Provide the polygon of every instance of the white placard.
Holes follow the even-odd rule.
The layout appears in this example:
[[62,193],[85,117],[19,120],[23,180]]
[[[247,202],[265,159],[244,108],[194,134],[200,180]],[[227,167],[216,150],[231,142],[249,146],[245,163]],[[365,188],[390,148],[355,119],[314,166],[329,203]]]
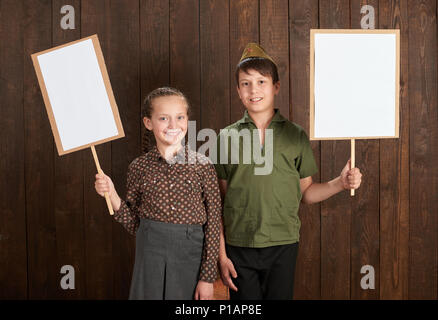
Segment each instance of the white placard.
[[105,75],[107,79],[106,69],[102,71],[102,65],[104,68],[103,56],[100,57],[101,65],[96,53],[95,46],[98,37],[90,37],[82,41],[79,41],[35,55],[38,66],[41,76],[40,82],[50,118],[52,114],[51,122],[55,137],[59,136],[60,154],[86,146],[124,136],[123,130],[120,123],[119,128],[116,122],[120,121],[118,113],[109,83],[109,79],[104,80]]
[[328,139],[379,138],[398,137],[398,66],[397,33],[376,33],[376,29],[369,33],[362,32],[354,33],[344,33],[331,30],[327,33],[314,30],[314,84],[313,93],[314,103],[311,122],[311,139]]

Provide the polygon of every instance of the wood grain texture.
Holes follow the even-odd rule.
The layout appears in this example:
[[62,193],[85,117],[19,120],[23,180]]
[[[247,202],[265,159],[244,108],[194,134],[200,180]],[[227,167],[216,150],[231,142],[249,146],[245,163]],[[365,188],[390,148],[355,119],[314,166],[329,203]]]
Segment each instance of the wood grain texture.
[[409,265],[409,299],[437,299],[437,231],[437,210],[438,178],[436,166],[438,155],[437,143],[438,139],[437,112],[437,32],[436,1],[425,1],[409,2],[409,78],[410,132],[410,201],[409,226],[410,242]]
[[209,128],[213,129],[217,132],[229,124],[230,118],[230,90],[229,81],[230,77],[229,70],[229,40],[228,36],[229,32],[229,4],[224,1],[219,1],[209,0],[200,2],[200,28],[201,80],[201,123],[199,128]]
[[23,66],[24,49],[23,44],[23,18],[24,14],[23,1],[0,1],[0,41],[1,45],[0,56],[0,99],[1,103],[0,112],[0,170],[1,177],[0,182],[0,258],[0,299],[27,299],[27,252],[25,198],[24,119],[23,98],[24,77]]
[[[318,27],[318,0],[308,1],[289,1],[289,11],[290,23],[289,32],[290,38],[289,42],[290,62],[290,119],[305,129],[309,134],[309,80],[310,64],[309,60],[310,40],[310,29]],[[321,263],[320,204],[309,205],[301,204],[299,213],[301,224],[299,250],[295,275],[294,299],[319,299],[321,295]],[[320,142],[315,140],[311,144],[316,163],[320,168]],[[320,182],[320,171],[312,177],[314,182]]]
[[409,248],[409,107],[408,64],[408,1],[380,0],[379,5],[379,26],[383,29],[400,29],[401,44],[400,65],[400,138],[392,140],[380,140],[380,187],[379,191],[380,205],[380,299],[408,299],[408,282],[409,272],[408,268]]
[[54,196],[54,142],[49,122],[30,55],[48,48],[52,47],[52,3],[48,1],[34,1],[24,2],[24,95],[24,145],[26,196],[25,194],[27,223],[28,259],[28,299],[55,299],[59,294],[59,284],[60,278],[57,257],[57,237],[54,210],[55,201]]

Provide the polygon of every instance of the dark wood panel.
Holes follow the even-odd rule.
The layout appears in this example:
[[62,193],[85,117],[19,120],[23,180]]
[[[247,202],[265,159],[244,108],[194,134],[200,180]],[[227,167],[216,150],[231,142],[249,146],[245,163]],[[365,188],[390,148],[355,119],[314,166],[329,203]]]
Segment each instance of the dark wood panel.
[[[364,181],[352,200],[351,243],[351,299],[379,299],[379,284],[380,275],[379,260],[379,193],[375,186],[379,186],[379,161],[380,141],[376,139],[368,140],[357,140],[355,149],[356,165],[361,171],[364,176]],[[375,18],[375,28],[379,29],[379,22],[378,18],[379,8],[378,0],[351,0],[350,5],[351,29],[361,29],[361,20],[363,15],[360,11],[363,5],[370,5],[374,8]],[[361,273],[361,268],[366,265],[373,266],[375,286],[374,289],[363,289],[361,285],[361,280],[365,275]],[[366,91],[365,93],[363,99],[366,99]]]
[[[229,81],[230,77],[229,70],[229,26],[227,22],[229,21],[229,3],[225,1],[208,0],[200,2],[200,21],[201,87],[201,124],[197,124],[197,127],[208,128],[213,129],[217,132],[229,124],[230,120],[230,90]],[[214,295],[215,299],[228,299],[228,291],[219,278],[214,284]]]
[[200,2],[200,26],[201,78],[201,127],[214,129],[216,132],[229,124],[230,118],[230,89],[229,82],[230,76],[228,67],[229,65],[229,28],[228,23],[223,23],[229,21],[229,3],[224,1],[209,0]]
[[177,88],[183,92],[189,99],[191,106],[191,119],[200,124],[201,118],[200,95],[200,53],[199,30],[199,1],[191,0],[182,1],[174,0],[170,0],[170,81],[172,86]]
[[245,46],[250,42],[254,42],[259,43],[259,4],[257,0],[232,0],[230,4],[229,50],[230,62],[230,122],[235,122],[241,118],[242,118],[245,108],[240,100],[236,90],[237,86],[235,75],[236,67],[242,55]]
[[[59,271],[65,265],[70,265],[74,268],[75,274],[75,290],[64,290],[58,286],[58,297],[65,299],[85,299],[85,257],[83,207],[83,161],[82,159],[84,151],[75,152],[60,157],[55,147],[54,155],[54,210],[57,239],[56,243],[58,263],[57,267]],[[60,22],[64,14],[60,14],[61,8],[65,5],[65,1],[59,0],[52,0],[52,45],[56,46],[76,40],[80,38],[80,1],[76,0],[68,3],[75,9],[75,29],[69,29],[65,30],[61,28]]]
[[380,141],[380,187],[379,191],[380,205],[380,299],[408,299],[408,269],[409,247],[409,107],[408,84],[408,23],[407,0],[379,0],[379,26],[383,29],[400,29],[400,135],[399,139],[384,139]]
[[279,109],[283,116],[287,118],[289,117],[289,37],[288,19],[289,11],[288,0],[260,0],[260,43],[276,63],[280,80],[280,91],[275,100],[275,107]]
[[410,240],[409,269],[409,299],[437,299],[437,250],[437,217],[438,207],[437,203],[438,185],[436,164],[438,159],[437,92],[437,36],[436,1],[427,0],[421,1],[409,1],[409,93],[410,115],[410,214],[409,228]]
[[[119,195],[124,198],[126,194],[126,180],[128,165],[137,157],[141,155],[141,124],[140,61],[140,13],[138,0],[112,1],[110,7],[108,21],[115,21],[119,23],[110,23],[108,29],[109,49],[107,63],[109,67],[112,86],[114,92],[125,134],[124,138],[111,142],[111,169],[112,179]],[[129,234],[120,223],[113,224],[113,272],[119,276],[114,278],[114,298],[119,299],[128,299],[135,253],[135,237]]]
[[23,41],[23,1],[0,1],[0,99],[1,103],[0,112],[0,164],[0,209],[0,269],[0,299],[27,299],[27,256],[25,202],[25,182],[24,169],[25,165],[24,150],[23,70],[23,58],[24,54]]
[[[350,197],[350,192],[344,191],[321,203],[321,297],[324,299],[350,299],[350,256],[351,208],[352,202],[357,199]],[[324,182],[332,179],[338,176],[345,165],[350,156],[350,141],[321,141],[321,180]],[[339,28],[350,29],[350,12],[348,0],[331,0],[319,2],[319,22],[320,28],[326,29]]]
[[[112,227],[118,224],[109,214],[105,200],[97,194],[94,187],[95,177],[97,173],[97,169],[90,150],[84,150],[83,156],[84,174],[84,222],[86,257],[86,274],[85,278],[86,286],[86,295],[88,299],[115,299],[119,294],[114,291],[115,274],[113,269],[115,263],[119,263],[118,257],[113,257],[113,232]],[[81,6],[81,36],[84,37],[94,34],[98,35],[109,75],[110,81],[112,81],[112,66],[108,63],[111,57],[111,44],[110,31],[107,26],[112,23],[110,16],[110,5],[109,1],[99,0],[97,1],[82,1]],[[102,170],[112,178],[111,165],[111,143],[106,143],[95,147]]]
[[[309,133],[309,83],[310,63],[309,59],[310,51],[310,29],[314,28],[318,28],[318,0],[301,0],[299,1],[289,1],[290,33],[289,41],[290,61],[290,119],[294,122],[301,126]],[[321,269],[320,204],[309,205],[301,204],[299,214],[301,222],[300,239],[300,246],[295,274],[295,290],[294,299],[319,299],[321,294]],[[316,163],[320,164],[320,141],[313,141],[311,143]],[[320,171],[313,177],[313,181],[320,182]]]
[[27,233],[28,249],[28,298],[51,299],[58,297],[60,288],[60,272],[57,259],[57,237],[61,236],[56,234],[56,224],[54,212],[54,141],[47,114],[30,55],[52,47],[52,1],[40,1],[32,0],[24,2],[24,86],[24,118],[25,128],[24,132],[25,166]]

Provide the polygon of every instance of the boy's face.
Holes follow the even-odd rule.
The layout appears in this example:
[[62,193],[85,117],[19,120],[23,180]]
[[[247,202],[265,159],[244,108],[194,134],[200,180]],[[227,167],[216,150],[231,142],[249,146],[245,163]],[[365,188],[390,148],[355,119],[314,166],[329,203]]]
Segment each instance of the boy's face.
[[280,86],[279,82],[273,84],[272,76],[264,76],[254,69],[249,69],[247,73],[243,71],[239,71],[239,85],[237,89],[240,99],[248,111],[254,113],[264,112],[274,108],[274,97],[278,94]]
[[163,97],[155,98],[152,103],[153,110],[150,119],[146,117],[143,120],[144,124],[146,128],[153,131],[158,146],[168,146],[180,144],[186,134],[188,125],[187,105],[185,100],[179,96],[165,96]]

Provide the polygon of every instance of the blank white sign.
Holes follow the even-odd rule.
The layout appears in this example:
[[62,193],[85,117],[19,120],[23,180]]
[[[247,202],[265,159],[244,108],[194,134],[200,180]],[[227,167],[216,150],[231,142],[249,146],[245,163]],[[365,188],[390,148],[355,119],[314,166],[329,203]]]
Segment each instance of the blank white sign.
[[313,139],[336,139],[398,137],[398,115],[397,72],[397,44],[396,33],[314,33],[314,118]]
[[90,38],[45,53],[39,54],[37,58],[47,95],[52,111],[63,153],[91,144],[123,135],[123,129],[119,131],[116,123],[115,116],[118,120],[118,113],[114,114],[96,53],[92,39]]

